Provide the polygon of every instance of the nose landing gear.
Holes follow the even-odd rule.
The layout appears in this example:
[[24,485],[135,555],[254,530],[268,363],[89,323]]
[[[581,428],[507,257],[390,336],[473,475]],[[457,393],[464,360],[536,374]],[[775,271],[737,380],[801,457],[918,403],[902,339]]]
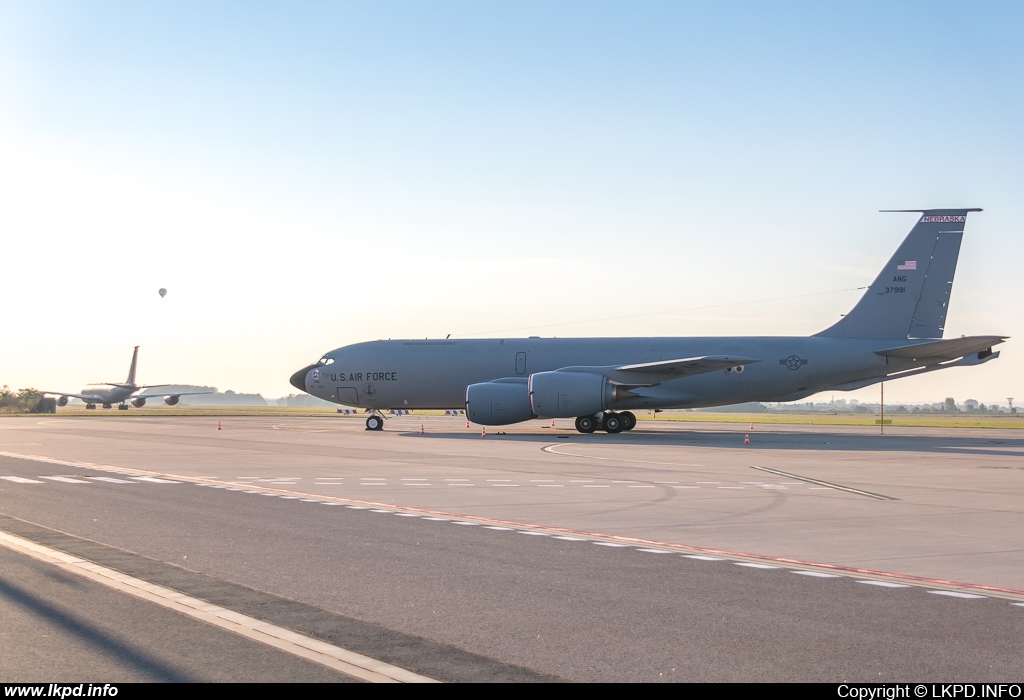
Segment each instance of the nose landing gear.
[[384,426],[384,416],[375,413],[366,418],[366,430],[371,431],[382,431]]

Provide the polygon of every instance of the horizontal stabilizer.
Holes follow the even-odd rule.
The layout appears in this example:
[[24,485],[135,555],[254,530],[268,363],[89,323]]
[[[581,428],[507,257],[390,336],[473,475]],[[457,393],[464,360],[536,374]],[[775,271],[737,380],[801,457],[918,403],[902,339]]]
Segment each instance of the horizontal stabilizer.
[[1004,341],[1007,337],[1001,336],[972,336],[903,346],[875,351],[880,356],[904,359],[945,361],[988,350],[993,346]]

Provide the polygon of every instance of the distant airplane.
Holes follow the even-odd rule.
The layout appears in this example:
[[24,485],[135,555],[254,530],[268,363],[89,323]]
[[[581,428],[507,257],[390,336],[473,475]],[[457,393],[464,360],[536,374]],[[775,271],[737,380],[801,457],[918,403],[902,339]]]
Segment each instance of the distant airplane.
[[798,400],[824,390],[855,390],[880,382],[951,367],[977,365],[999,357],[991,348],[1006,336],[976,336],[942,340],[952,284],[967,214],[981,209],[912,210],[922,216],[854,308],[831,327],[809,337],[595,338],[591,339],[391,340],[355,344],[328,352],[320,361],[296,372],[289,381],[299,389],[326,400],[372,411],[365,424],[370,431],[383,429],[383,409],[465,409],[470,420],[482,425],[504,425],[536,418],[573,418],[580,433],[630,431],[637,422],[631,410],[706,407],[757,401],[784,402]]
[[127,380],[123,383],[102,383],[86,386],[78,393],[43,391],[43,395],[58,395],[57,405],[66,406],[71,398],[78,398],[86,403],[86,409],[95,409],[98,404],[109,410],[116,403],[119,410],[127,410],[129,402],[137,408],[142,408],[148,399],[162,398],[167,405],[177,405],[181,396],[189,395],[210,394],[214,392],[193,392],[166,394],[136,394],[143,389],[173,386],[169,384],[139,386],[135,384],[135,379],[139,346],[135,346]]

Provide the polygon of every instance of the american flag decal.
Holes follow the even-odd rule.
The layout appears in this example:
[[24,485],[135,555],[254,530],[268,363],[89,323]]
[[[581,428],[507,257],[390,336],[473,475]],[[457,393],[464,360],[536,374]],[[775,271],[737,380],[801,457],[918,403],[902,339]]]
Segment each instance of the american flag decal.
[[917,270],[917,262],[914,260],[908,260],[897,264],[897,270]]

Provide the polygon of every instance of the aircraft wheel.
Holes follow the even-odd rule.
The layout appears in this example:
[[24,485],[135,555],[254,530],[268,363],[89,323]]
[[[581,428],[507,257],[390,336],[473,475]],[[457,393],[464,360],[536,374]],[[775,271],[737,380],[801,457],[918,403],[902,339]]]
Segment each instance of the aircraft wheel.
[[366,419],[366,430],[375,431],[379,431],[383,430],[384,421],[380,416],[372,415]]
[[104,409],[110,409],[112,406],[112,404],[108,403],[103,403],[102,405]]
[[128,410],[128,405],[124,403],[122,403],[118,405],[118,410]]
[[636,427],[637,420],[636,415],[629,411],[626,411],[619,414],[619,416],[623,423],[622,431],[629,431]]
[[606,432],[611,434],[620,433],[624,428],[624,422],[619,414],[609,412],[604,415],[603,422],[603,427]]
[[92,403],[87,403],[85,407],[88,410],[95,410],[96,408],[96,404]]
[[593,433],[597,427],[597,421],[591,416],[583,416],[575,418],[575,426],[578,431],[586,434]]

